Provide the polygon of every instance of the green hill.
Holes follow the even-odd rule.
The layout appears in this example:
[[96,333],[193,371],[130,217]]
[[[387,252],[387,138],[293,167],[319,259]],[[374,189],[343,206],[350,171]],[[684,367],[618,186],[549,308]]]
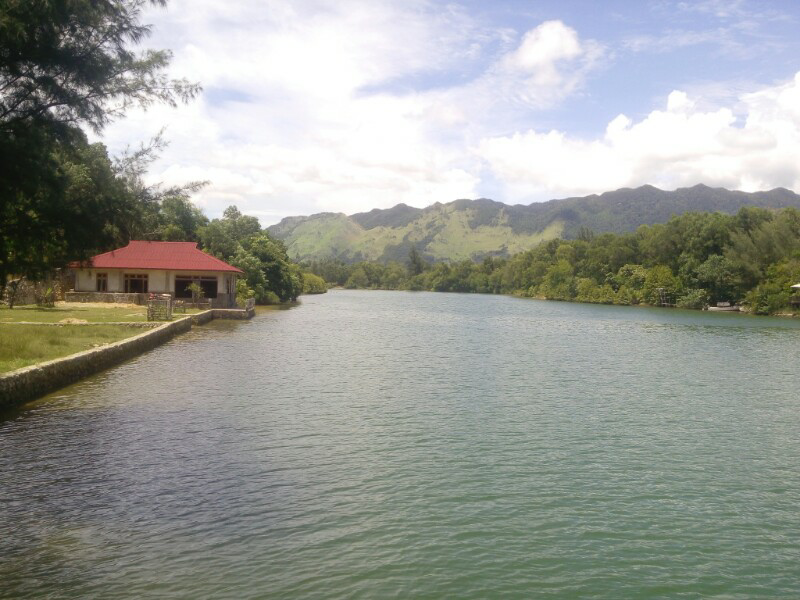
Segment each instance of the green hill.
[[448,260],[479,259],[485,256],[507,256],[528,249],[542,241],[559,237],[574,238],[583,227],[598,233],[634,231],[639,225],[665,222],[674,214],[697,211],[734,213],[744,206],[757,206],[769,208],[800,207],[800,195],[782,188],[764,192],[748,193],[698,185],[669,192],[648,185],[633,189],[626,188],[602,194],[523,205],[508,205],[488,199],[458,200],[445,204],[437,203],[422,210],[401,204],[389,209],[377,209],[348,216],[341,213],[321,213],[305,217],[289,217],[268,228],[270,234],[285,241],[290,257],[295,260],[335,258],[350,262],[365,260],[378,261],[405,260],[413,245],[429,260]]

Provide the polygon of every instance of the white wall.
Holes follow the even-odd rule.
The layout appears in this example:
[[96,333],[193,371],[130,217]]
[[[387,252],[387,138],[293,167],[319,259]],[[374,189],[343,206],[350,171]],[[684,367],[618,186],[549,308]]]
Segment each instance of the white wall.
[[76,270],[75,287],[75,291],[95,291],[95,281],[93,272],[88,270]]
[[225,278],[229,274],[217,272],[195,271],[134,270],[120,269],[82,269],[76,271],[75,291],[84,291],[91,292],[96,291],[96,273],[106,273],[108,278],[107,292],[124,292],[124,274],[148,274],[148,292],[159,293],[174,293],[175,275],[186,276],[216,277],[218,284],[218,294],[226,293]]

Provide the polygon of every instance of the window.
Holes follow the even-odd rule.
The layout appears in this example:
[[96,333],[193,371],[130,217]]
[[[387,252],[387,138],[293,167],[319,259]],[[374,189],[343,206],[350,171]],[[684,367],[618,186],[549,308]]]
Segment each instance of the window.
[[108,278],[107,273],[96,273],[96,292],[107,292],[107,284]]
[[216,298],[218,290],[218,281],[216,277],[184,276],[175,276],[175,297],[188,299],[192,298],[191,292],[187,287],[193,283],[198,283],[204,293],[204,298]]
[[127,293],[148,293],[148,275],[144,274],[124,274],[124,291]]

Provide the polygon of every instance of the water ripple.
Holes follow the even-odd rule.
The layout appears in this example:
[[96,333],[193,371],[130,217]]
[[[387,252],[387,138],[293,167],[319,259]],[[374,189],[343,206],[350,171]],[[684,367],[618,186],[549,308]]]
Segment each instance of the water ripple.
[[0,597],[211,598],[313,597],[317,598],[498,597],[799,597],[800,589],[800,415],[792,357],[797,356],[800,331],[794,321],[672,311],[550,303],[491,296],[343,291],[306,299],[299,309],[266,312],[247,323],[213,322],[136,359],[45,398],[0,422]]

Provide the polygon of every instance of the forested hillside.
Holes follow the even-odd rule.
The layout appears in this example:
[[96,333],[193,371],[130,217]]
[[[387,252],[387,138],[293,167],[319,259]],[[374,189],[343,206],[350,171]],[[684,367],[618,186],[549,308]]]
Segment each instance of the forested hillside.
[[747,207],[732,215],[718,213],[688,213],[673,217],[667,223],[640,227],[633,233],[595,235],[586,229],[574,240],[553,239],[510,258],[486,258],[482,261],[427,262],[413,248],[405,262],[366,262],[350,264],[330,259],[310,262],[305,266],[332,284],[353,288],[394,289],[512,294],[550,299],[612,304],[665,304],[688,308],[700,308],[718,302],[742,303],[755,314],[772,314],[790,311],[791,285],[800,282],[800,211],[792,207],[777,211]]
[[296,260],[316,260],[332,258],[347,262],[404,260],[413,246],[429,261],[480,260],[485,257],[507,257],[531,248],[543,241],[560,238],[573,240],[585,229],[598,233],[621,233],[633,231],[639,226],[667,222],[671,216],[693,211],[734,213],[744,206],[771,208],[800,207],[800,196],[786,189],[747,193],[698,185],[669,192],[650,186],[621,190],[579,198],[571,198],[527,205],[508,205],[488,199],[459,200],[445,204],[438,203],[423,209],[400,205],[384,210],[377,209],[349,216],[339,213],[322,213],[306,217],[290,217],[267,229],[271,234],[285,242],[290,256]]

